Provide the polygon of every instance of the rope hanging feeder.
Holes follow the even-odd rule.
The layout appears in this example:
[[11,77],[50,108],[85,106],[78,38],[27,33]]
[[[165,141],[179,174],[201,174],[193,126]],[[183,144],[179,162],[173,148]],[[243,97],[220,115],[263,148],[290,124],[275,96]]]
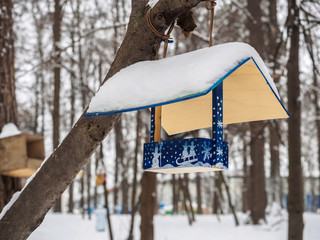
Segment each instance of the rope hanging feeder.
[[213,32],[214,16],[214,9],[216,5],[217,4],[215,0],[208,0],[206,3],[206,7],[210,12],[210,22],[209,31],[210,29],[209,38],[209,47],[213,46]]
[[156,34],[157,36],[161,37],[162,41],[164,41],[164,47],[163,58],[166,58],[167,49],[168,47],[168,43],[172,43],[173,41],[172,39],[171,41],[170,35],[174,27],[175,21],[175,19],[172,23],[167,33],[168,34],[163,34],[158,31],[153,25],[151,21],[151,12],[152,8],[149,8],[146,15],[147,23],[152,32]]

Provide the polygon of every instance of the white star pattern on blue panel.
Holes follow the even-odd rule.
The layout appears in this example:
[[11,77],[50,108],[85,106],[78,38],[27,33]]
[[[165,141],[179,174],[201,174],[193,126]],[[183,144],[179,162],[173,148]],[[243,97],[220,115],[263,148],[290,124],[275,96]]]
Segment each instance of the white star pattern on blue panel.
[[217,125],[219,128],[223,128],[223,124],[222,121],[218,121]]
[[216,154],[219,156],[222,156],[223,154],[223,150],[219,147],[218,146]]

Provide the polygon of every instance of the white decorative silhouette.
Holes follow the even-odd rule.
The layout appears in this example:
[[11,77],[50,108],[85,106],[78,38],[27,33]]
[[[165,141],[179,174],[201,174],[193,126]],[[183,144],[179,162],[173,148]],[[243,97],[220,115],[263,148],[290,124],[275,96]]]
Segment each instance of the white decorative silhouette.
[[161,150],[160,153],[158,147],[156,147],[155,150],[156,151],[152,153],[153,155],[152,164],[152,168],[156,168],[160,167],[160,162],[161,154]]
[[189,156],[193,158],[196,156],[195,150],[194,150],[196,146],[195,146],[193,141],[192,140],[190,147],[190,152]]
[[211,144],[209,144],[206,142],[204,142],[202,146],[203,149],[202,152],[204,155],[204,160],[208,159],[209,160],[212,156],[212,151],[211,151],[212,149],[210,145]]
[[[194,143],[192,140],[191,145],[188,145],[187,142],[185,143],[183,147],[182,155],[181,159],[179,156],[176,160],[176,164],[178,165],[181,165],[186,163],[190,163],[193,162],[198,161],[198,160],[196,156],[195,147]],[[188,152],[188,150],[190,147],[190,152]],[[180,161],[181,160],[183,161]]]

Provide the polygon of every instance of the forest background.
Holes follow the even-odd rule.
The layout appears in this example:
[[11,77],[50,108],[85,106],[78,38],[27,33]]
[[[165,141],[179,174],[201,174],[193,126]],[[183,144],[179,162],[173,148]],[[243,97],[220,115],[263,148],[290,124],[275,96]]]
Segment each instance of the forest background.
[[[274,202],[284,208],[288,207],[288,196],[290,187],[301,191],[300,210],[315,211],[320,208],[320,160],[319,49],[319,16],[320,4],[316,1],[245,1],[218,1],[215,9],[214,44],[235,41],[250,43],[259,53],[267,65],[280,93],[281,98],[291,115],[291,120],[274,120],[257,123],[229,125],[225,127],[225,138],[229,141],[230,169],[222,174],[210,173],[183,175],[157,175],[157,181],[142,181],[142,144],[148,140],[149,122],[149,113],[145,111],[123,114],[113,129],[59,200],[55,204],[53,212],[80,212],[89,216],[91,207],[95,209],[104,201],[104,191],[96,185],[96,175],[102,172],[106,174],[110,209],[115,213],[128,214],[143,201],[143,189],[151,188],[151,192],[157,187],[158,205],[164,205],[174,215],[189,203],[189,209],[193,206],[199,213],[225,213],[235,211],[251,212],[249,223],[257,224],[265,218],[266,208]],[[46,152],[50,153],[68,133],[96,92],[108,72],[126,33],[131,11],[131,3],[127,1],[42,0],[22,1],[12,1],[10,18],[13,23],[13,35],[8,38],[14,52],[14,65],[17,107],[17,118],[12,120],[21,131],[44,136]],[[188,39],[177,26],[173,32],[174,43],[169,45],[168,57],[208,46],[209,12],[205,7],[205,3],[200,3],[193,11],[192,15],[197,27]],[[2,187],[0,209],[9,201],[13,192],[23,186],[23,181]],[[163,135],[165,139],[197,136],[210,137],[207,129],[172,137]],[[290,174],[289,162],[296,159],[293,165],[299,168],[298,174]],[[170,189],[170,198],[161,196],[161,189]],[[8,122],[2,113],[0,128]],[[2,46],[1,57],[8,53]],[[193,211],[187,211],[191,223]],[[2,8],[11,1],[1,1]],[[9,35],[0,35],[4,40]],[[6,18],[1,14],[3,24]]]

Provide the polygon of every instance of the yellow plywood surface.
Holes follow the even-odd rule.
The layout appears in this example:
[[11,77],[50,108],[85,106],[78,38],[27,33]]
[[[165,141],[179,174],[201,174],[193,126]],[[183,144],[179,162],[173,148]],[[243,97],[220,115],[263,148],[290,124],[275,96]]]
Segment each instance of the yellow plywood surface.
[[[287,118],[288,116],[286,112],[260,72],[253,61],[249,60],[223,81],[223,123],[226,124],[255,121],[261,120]],[[166,132],[170,135],[202,128],[211,127],[212,121],[212,94],[211,92],[206,95],[197,98],[162,106],[162,125]]]
[[21,178],[27,178],[33,175],[36,171],[35,169],[27,168],[21,168],[23,169],[19,169],[10,171],[3,172],[0,174],[12,177]]

